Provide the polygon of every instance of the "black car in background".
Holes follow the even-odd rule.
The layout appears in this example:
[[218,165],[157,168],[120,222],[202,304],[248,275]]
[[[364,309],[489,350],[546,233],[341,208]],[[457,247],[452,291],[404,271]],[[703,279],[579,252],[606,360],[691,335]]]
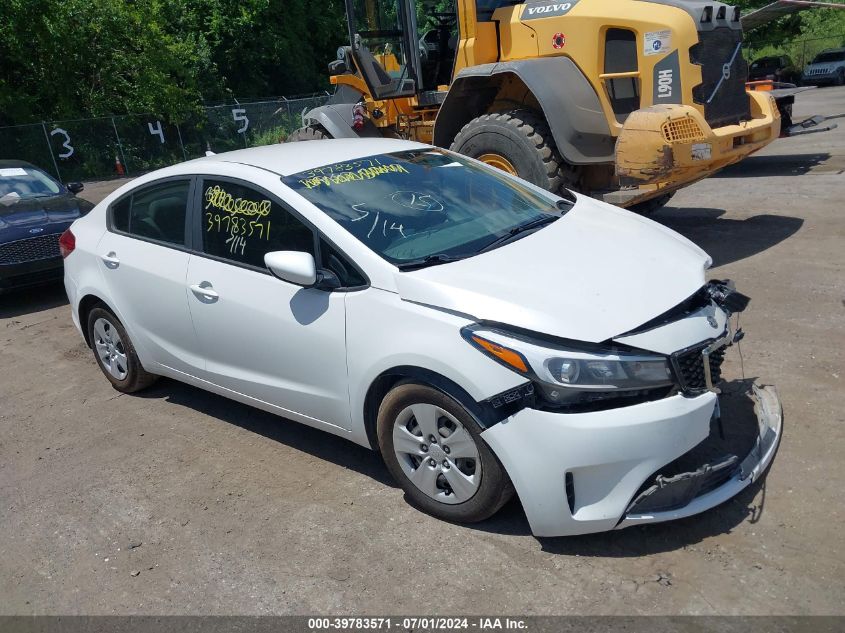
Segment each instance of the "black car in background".
[[776,82],[791,83],[797,83],[800,78],[800,71],[789,57],[785,55],[763,57],[752,62],[749,67],[748,81],[772,80]]
[[0,293],[13,288],[28,286],[61,279],[63,275],[63,269],[59,238],[74,220],[90,211],[94,205],[74,195],[83,189],[82,183],[61,184],[44,171],[27,162],[14,160],[0,160]]

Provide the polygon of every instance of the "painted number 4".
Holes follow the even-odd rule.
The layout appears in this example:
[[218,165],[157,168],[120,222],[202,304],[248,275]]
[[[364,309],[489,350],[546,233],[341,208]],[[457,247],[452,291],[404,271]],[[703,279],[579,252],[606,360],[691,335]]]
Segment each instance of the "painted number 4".
[[152,122],[148,122],[148,128],[151,135],[160,137],[160,143],[163,144],[165,143],[165,138],[161,122],[157,120],[156,123],[156,127],[154,127]]

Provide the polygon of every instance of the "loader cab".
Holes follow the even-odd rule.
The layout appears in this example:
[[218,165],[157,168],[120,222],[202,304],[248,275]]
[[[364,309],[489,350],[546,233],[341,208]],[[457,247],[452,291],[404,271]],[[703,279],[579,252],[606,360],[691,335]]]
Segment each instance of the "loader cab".
[[[352,57],[374,99],[382,100],[425,95],[436,91],[439,85],[446,85],[451,81],[458,41],[457,18],[453,1],[447,0],[345,0]],[[421,29],[418,20],[424,21]]]

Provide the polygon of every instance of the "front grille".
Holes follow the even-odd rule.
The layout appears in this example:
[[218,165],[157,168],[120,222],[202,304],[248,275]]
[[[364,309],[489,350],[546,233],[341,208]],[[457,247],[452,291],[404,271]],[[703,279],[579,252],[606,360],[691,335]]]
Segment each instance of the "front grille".
[[59,234],[51,234],[0,244],[0,265],[17,264],[52,258],[60,256],[59,243]]
[[[707,389],[702,351],[710,343],[706,343],[673,356],[673,362],[681,389],[686,392],[702,391]],[[721,379],[721,368],[725,354],[725,347],[712,352],[709,356],[709,360],[712,383],[717,384]]]
[[704,137],[702,130],[696,121],[691,116],[678,119],[673,119],[663,124],[662,129],[663,136],[667,143],[680,142],[689,142],[697,140],[702,140]]
[[829,69],[823,68],[816,68],[814,69],[809,69],[809,70],[806,74],[809,76],[822,75],[829,74]]
[[699,32],[699,43],[690,49],[690,58],[692,62],[702,67],[702,83],[692,89],[695,102],[704,106],[706,120],[713,128],[734,124],[751,118],[750,104],[745,85],[748,75],[748,66],[740,50],[730,68],[730,77],[723,81],[711,103],[707,103],[723,76],[723,66],[729,62],[742,38],[742,30],[723,27]]

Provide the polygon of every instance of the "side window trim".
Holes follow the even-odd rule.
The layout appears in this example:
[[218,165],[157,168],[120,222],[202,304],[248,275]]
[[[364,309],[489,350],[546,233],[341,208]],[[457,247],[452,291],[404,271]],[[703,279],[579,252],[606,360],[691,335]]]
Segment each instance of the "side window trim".
[[189,228],[192,254],[256,272],[273,275],[266,267],[258,267],[231,259],[207,253],[203,250],[203,235],[202,230],[204,213],[203,194],[205,188],[204,181],[211,180],[227,182],[252,189],[267,197],[272,203],[277,205],[310,230],[312,234],[315,258],[319,269],[322,257],[319,241],[324,240],[358,271],[361,276],[365,281],[365,285],[352,287],[341,287],[335,292],[343,292],[363,289],[370,286],[369,278],[354,261],[327,236],[299,212],[277,195],[256,184],[235,177],[212,174],[194,174],[194,188],[192,196],[193,204],[189,205],[189,216],[192,224]]
[[[193,200],[197,182],[196,177],[189,175],[168,177],[136,187],[109,204],[106,215],[106,227],[109,232],[137,240],[168,248],[190,253],[193,240],[190,231],[190,219],[192,215]],[[129,198],[129,207],[128,214],[130,219],[135,196],[140,193],[166,183],[175,181],[184,181],[189,183],[185,216],[185,235],[182,244],[153,239],[116,228],[113,220],[114,207]]]

